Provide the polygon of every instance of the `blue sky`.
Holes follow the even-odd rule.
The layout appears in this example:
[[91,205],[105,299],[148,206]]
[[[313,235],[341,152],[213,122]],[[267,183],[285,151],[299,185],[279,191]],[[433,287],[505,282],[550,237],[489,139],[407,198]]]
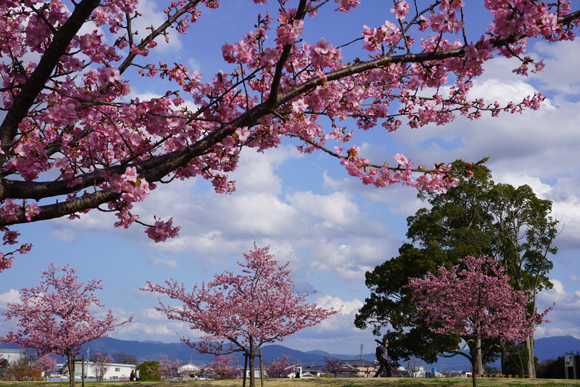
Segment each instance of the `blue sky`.
[[[147,280],[159,283],[171,277],[189,286],[212,279],[213,274],[236,269],[236,261],[257,242],[259,246],[269,245],[279,261],[289,261],[299,291],[318,291],[309,299],[324,306],[343,306],[342,313],[316,327],[302,331],[281,343],[295,349],[357,354],[362,343],[370,353],[375,344],[371,332],[353,328],[354,315],[368,294],[363,274],[393,256],[405,239],[407,217],[423,206],[412,188],[395,186],[380,189],[364,186],[357,180],[350,178],[336,160],[319,153],[304,156],[295,149],[296,143],[284,140],[282,146],[261,154],[249,149],[243,150],[239,169],[230,176],[237,181],[237,191],[231,195],[217,195],[206,181],[198,179],[164,185],[136,207],[143,220],[152,220],[154,214],[182,226],[179,238],[155,245],[137,224],[128,230],[114,229],[115,215],[93,212],[73,222],[63,219],[21,226],[22,240],[35,245],[28,255],[17,257],[13,268],[0,274],[0,312],[8,302],[16,302],[19,288],[34,286],[51,261],[60,267],[70,262],[82,280],[103,279],[104,290],[97,295],[120,319],[135,315],[135,321],[118,329],[110,336],[127,340],[177,342],[179,334],[195,338],[200,332],[190,332],[185,325],[169,321],[153,309],[156,299],[138,290]],[[523,78],[511,73],[517,62],[498,58],[486,64],[484,76],[477,80],[472,94],[505,103],[539,91],[550,97],[539,111],[472,121],[460,118],[445,127],[428,126],[417,130],[404,127],[392,136],[379,129],[356,134],[364,154],[376,163],[393,162],[392,155],[399,152],[424,165],[458,159],[476,161],[488,155],[495,182],[530,185],[539,197],[554,201],[554,216],[560,220],[562,230],[555,243],[561,251],[552,258],[555,266],[550,275],[555,287],[539,295],[539,306],[547,307],[556,301],[551,323],[538,327],[536,338],[570,334],[580,339],[580,270],[577,256],[580,250],[580,175],[578,169],[580,94],[580,41],[551,44],[531,41],[529,53],[546,58],[546,72]],[[221,44],[237,42],[253,25],[265,7],[246,1],[223,1],[219,10],[204,10],[201,20],[183,36],[174,36],[149,58],[154,62],[172,55],[170,62],[185,62],[208,78],[225,67],[221,55]],[[319,17],[306,20],[305,39],[312,43],[323,37],[337,46],[360,36],[364,24],[374,27],[394,19],[387,1],[366,1],[348,14],[334,12],[334,4],[329,4]],[[133,96],[162,95],[169,86],[130,74]],[[147,25],[163,19],[161,1],[141,1]],[[473,24],[471,40],[477,40],[488,22],[477,10],[466,13]],[[359,42],[343,52],[348,61],[361,53]],[[0,321],[0,334],[5,334],[15,323]],[[573,9],[580,8],[580,1],[573,1]]]

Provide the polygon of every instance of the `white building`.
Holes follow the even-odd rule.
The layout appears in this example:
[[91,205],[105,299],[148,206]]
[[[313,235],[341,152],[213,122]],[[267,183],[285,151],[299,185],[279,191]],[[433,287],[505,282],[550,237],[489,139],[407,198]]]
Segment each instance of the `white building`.
[[[133,370],[135,372],[136,366],[132,364],[108,363],[106,365],[106,371],[104,375],[104,380],[117,380],[123,378],[128,378]],[[84,363],[84,372],[85,378],[96,378],[95,366],[93,366],[93,362],[89,361]],[[75,376],[80,377],[82,374],[82,364],[78,360],[75,364]]]
[[185,364],[179,367],[178,368],[177,370],[178,374],[186,373],[189,374],[198,372],[202,369],[201,368],[193,364],[189,363],[190,364]]
[[16,349],[0,348],[0,355],[2,355],[0,359],[7,359],[9,364],[13,364],[21,358],[26,357],[26,353],[24,349]]

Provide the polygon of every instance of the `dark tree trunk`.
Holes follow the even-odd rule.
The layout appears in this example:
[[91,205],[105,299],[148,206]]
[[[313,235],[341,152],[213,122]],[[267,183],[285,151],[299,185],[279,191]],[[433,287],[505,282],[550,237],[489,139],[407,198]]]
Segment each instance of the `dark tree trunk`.
[[249,363],[250,383],[249,387],[255,387],[255,377],[254,373],[255,365],[254,366],[255,356],[254,341],[252,336],[250,336],[249,341],[250,346],[249,350]]
[[470,346],[469,344],[471,358],[472,368],[472,381],[473,387],[477,387],[477,375],[483,374],[482,358],[481,343],[481,339],[477,338]]
[[536,377],[535,370],[534,348],[534,343],[533,332],[527,337],[525,344],[526,342],[527,356],[527,374],[531,375],[531,379]]
[[501,348],[501,371],[504,376],[506,374],[507,366],[507,342],[503,341],[500,342]]
[[69,373],[69,381],[70,387],[74,387],[75,383],[75,374],[74,357],[71,350],[67,349],[66,351],[67,361]]

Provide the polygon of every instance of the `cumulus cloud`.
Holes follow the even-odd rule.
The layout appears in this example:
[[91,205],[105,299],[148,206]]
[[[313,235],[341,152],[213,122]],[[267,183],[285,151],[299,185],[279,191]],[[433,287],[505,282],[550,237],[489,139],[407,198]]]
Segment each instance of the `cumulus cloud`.
[[349,194],[341,192],[337,192],[327,195],[318,195],[311,192],[298,192],[287,197],[292,205],[301,212],[322,220],[320,227],[329,227],[340,226],[345,227],[352,226],[356,219],[361,215],[357,204],[352,201]]
[[570,63],[578,63],[580,60],[580,43],[578,40],[562,42],[557,45],[550,44],[547,42],[541,41],[534,44],[533,49],[533,54],[538,54],[545,58],[544,60],[548,70],[543,72],[532,75],[532,78],[540,81],[544,88],[567,94],[578,94],[580,91],[580,81],[577,74],[574,70],[574,66],[570,66]]
[[155,309],[151,308],[144,308],[146,309],[141,309],[137,314],[139,318],[151,320],[167,320],[167,315],[164,313]]
[[150,265],[155,267],[156,266],[165,266],[169,268],[178,268],[179,266],[178,262],[175,260],[169,260],[153,257],[148,257],[147,259],[146,257],[146,262]]
[[185,323],[177,322],[156,323],[149,321],[143,322],[138,321],[118,327],[110,336],[123,340],[134,340],[141,341],[146,340],[166,342],[178,342],[180,337],[189,337],[195,339],[201,336],[200,332],[189,330]]
[[59,230],[55,230],[51,232],[48,233],[49,236],[63,242],[71,242],[75,240],[75,235],[73,231],[69,229],[61,229]]
[[303,350],[323,349],[328,352],[335,353],[340,353],[344,351],[351,354],[356,353],[361,350],[359,345],[364,344],[366,348],[374,348],[373,338],[370,332],[356,328],[353,323],[355,315],[363,304],[360,300],[356,299],[347,300],[334,296],[326,295],[317,299],[317,304],[322,307],[327,308],[332,307],[339,310],[342,306],[341,312],[330,317],[314,327],[305,329],[286,339],[283,344],[292,348],[300,348]]
[[20,292],[14,289],[11,289],[4,293],[0,293],[0,308],[6,308],[7,303],[15,304],[20,302]]
[[340,314],[349,315],[353,313],[358,311],[364,304],[360,300],[356,299],[349,301],[344,301],[337,297],[333,297],[329,295],[326,295],[317,299],[317,304],[324,308],[333,308],[340,311]]
[[541,324],[538,328],[535,336],[539,338],[544,337],[570,335],[580,338],[580,329],[577,323],[580,319],[580,290],[566,291],[561,281],[552,278],[553,288],[539,293],[537,298],[538,310],[541,311],[555,304],[554,310],[549,313],[547,317],[552,320],[552,323],[545,324]]
[[164,297],[168,297],[168,296],[162,293],[156,292],[140,291],[138,291],[134,294],[137,298],[150,299],[158,299]]

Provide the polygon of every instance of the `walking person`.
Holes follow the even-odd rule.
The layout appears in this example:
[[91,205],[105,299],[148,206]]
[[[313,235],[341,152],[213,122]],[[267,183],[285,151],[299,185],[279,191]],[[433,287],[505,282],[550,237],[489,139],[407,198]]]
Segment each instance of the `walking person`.
[[373,377],[377,377],[381,375],[386,369],[387,377],[391,377],[391,369],[390,364],[388,358],[388,350],[389,340],[385,337],[383,338],[383,342],[376,340],[379,345],[376,349],[376,357],[380,364],[379,369]]

